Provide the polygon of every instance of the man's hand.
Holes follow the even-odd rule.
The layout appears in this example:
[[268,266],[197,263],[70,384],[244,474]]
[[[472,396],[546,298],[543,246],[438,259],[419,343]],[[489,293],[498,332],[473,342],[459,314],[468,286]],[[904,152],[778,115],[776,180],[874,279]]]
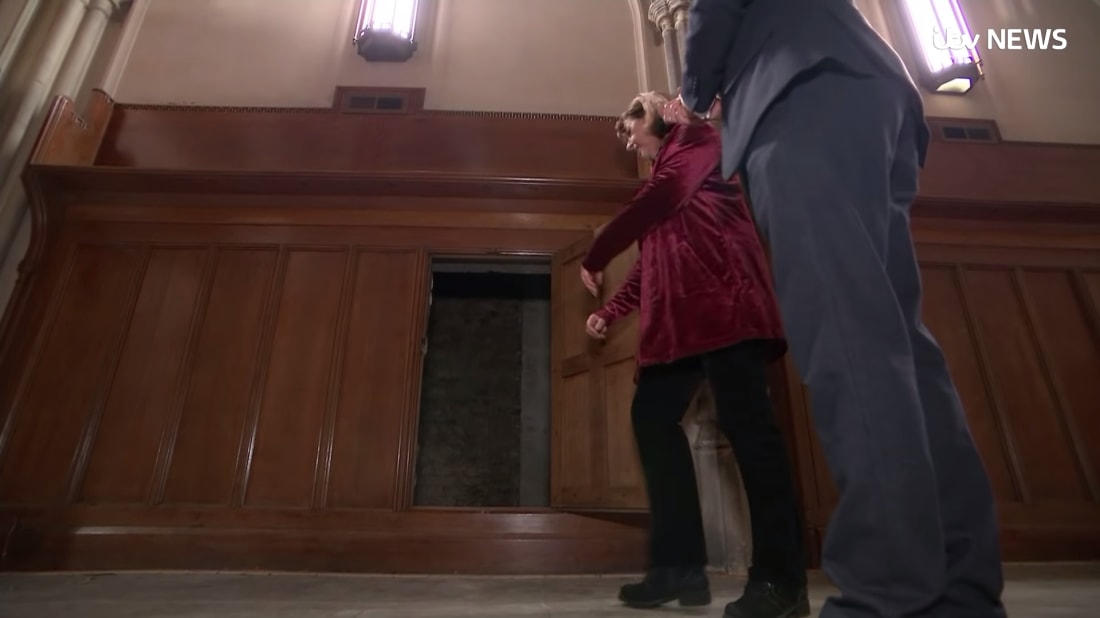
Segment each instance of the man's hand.
[[607,322],[601,317],[594,313],[589,316],[586,323],[586,331],[589,336],[595,339],[602,340],[606,338],[607,328]]
[[710,120],[715,115],[720,114],[720,100],[716,99],[708,112],[705,116],[700,116],[695,114],[685,106],[681,96],[676,99],[668,103],[662,108],[661,113],[663,120],[668,123],[675,124],[688,124],[702,122]]
[[603,279],[603,272],[591,272],[582,267],[581,270],[581,280],[585,287],[594,297],[598,297]]
[[661,111],[662,118],[666,123],[675,124],[689,124],[695,121],[695,116],[686,107],[683,103],[682,98],[678,97],[664,105]]

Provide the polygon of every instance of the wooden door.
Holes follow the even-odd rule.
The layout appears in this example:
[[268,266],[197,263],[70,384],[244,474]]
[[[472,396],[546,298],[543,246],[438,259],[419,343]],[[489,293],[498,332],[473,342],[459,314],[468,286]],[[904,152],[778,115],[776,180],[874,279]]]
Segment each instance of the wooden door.
[[580,264],[591,241],[586,239],[558,252],[552,262],[551,318],[552,322],[551,503],[554,507],[575,510],[646,510],[647,502],[643,478],[631,427],[630,413],[635,384],[635,353],[637,346],[637,312],[615,324],[604,341],[593,340],[585,332],[586,318],[618,291],[637,256],[636,246],[621,254],[606,268],[601,298],[593,298],[580,282]]

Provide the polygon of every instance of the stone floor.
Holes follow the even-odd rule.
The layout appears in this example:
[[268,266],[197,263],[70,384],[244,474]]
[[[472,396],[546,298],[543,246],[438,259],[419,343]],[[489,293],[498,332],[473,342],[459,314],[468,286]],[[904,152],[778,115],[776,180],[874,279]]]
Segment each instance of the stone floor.
[[[625,577],[412,577],[263,574],[175,573],[129,573],[123,574],[0,574],[0,615],[4,618],[206,618],[357,618],[380,617],[394,618],[511,617],[605,617],[651,615],[619,607],[613,595]],[[1100,564],[1009,566],[1005,599],[1011,618],[1080,618],[1100,616]],[[738,595],[741,583],[736,577],[713,577],[716,599],[710,608],[686,610],[672,607],[655,613],[661,615],[720,616],[722,604]],[[820,577],[815,577],[812,593],[815,610],[832,590]]]

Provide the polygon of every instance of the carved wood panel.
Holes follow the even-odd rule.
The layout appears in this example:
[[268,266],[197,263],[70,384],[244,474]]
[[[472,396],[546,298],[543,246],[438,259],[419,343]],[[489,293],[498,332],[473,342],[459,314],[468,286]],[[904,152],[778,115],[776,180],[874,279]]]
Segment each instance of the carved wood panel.
[[418,379],[420,323],[425,252],[416,249],[382,250],[353,247],[243,246],[239,245],[177,246],[144,243],[86,244],[74,246],[57,313],[43,325],[48,334],[28,369],[7,424],[0,462],[0,497],[6,505],[87,504],[288,508],[396,508],[408,472],[410,393]]
[[551,319],[552,327],[551,505],[565,509],[644,511],[647,507],[645,484],[634,440],[631,420],[637,341],[637,312],[610,327],[606,340],[595,341],[585,333],[585,322],[592,311],[615,294],[626,278],[637,255],[636,248],[623,253],[608,265],[599,302],[584,288],[579,278],[580,263],[591,241],[584,239],[556,253],[552,265]]

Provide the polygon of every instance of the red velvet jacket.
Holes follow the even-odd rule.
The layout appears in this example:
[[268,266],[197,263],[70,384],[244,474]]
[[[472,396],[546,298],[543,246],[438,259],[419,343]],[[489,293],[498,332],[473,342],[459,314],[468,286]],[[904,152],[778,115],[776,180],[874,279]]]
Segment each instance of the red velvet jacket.
[[639,366],[662,364],[751,340],[769,340],[776,359],[787,350],[766,257],[738,182],[727,183],[720,174],[720,137],[709,124],[675,125],[660,149],[649,179],[635,196],[596,237],[582,265],[588,270],[596,273],[637,240],[640,254],[623,286],[598,313],[610,324],[636,309],[640,309]]

